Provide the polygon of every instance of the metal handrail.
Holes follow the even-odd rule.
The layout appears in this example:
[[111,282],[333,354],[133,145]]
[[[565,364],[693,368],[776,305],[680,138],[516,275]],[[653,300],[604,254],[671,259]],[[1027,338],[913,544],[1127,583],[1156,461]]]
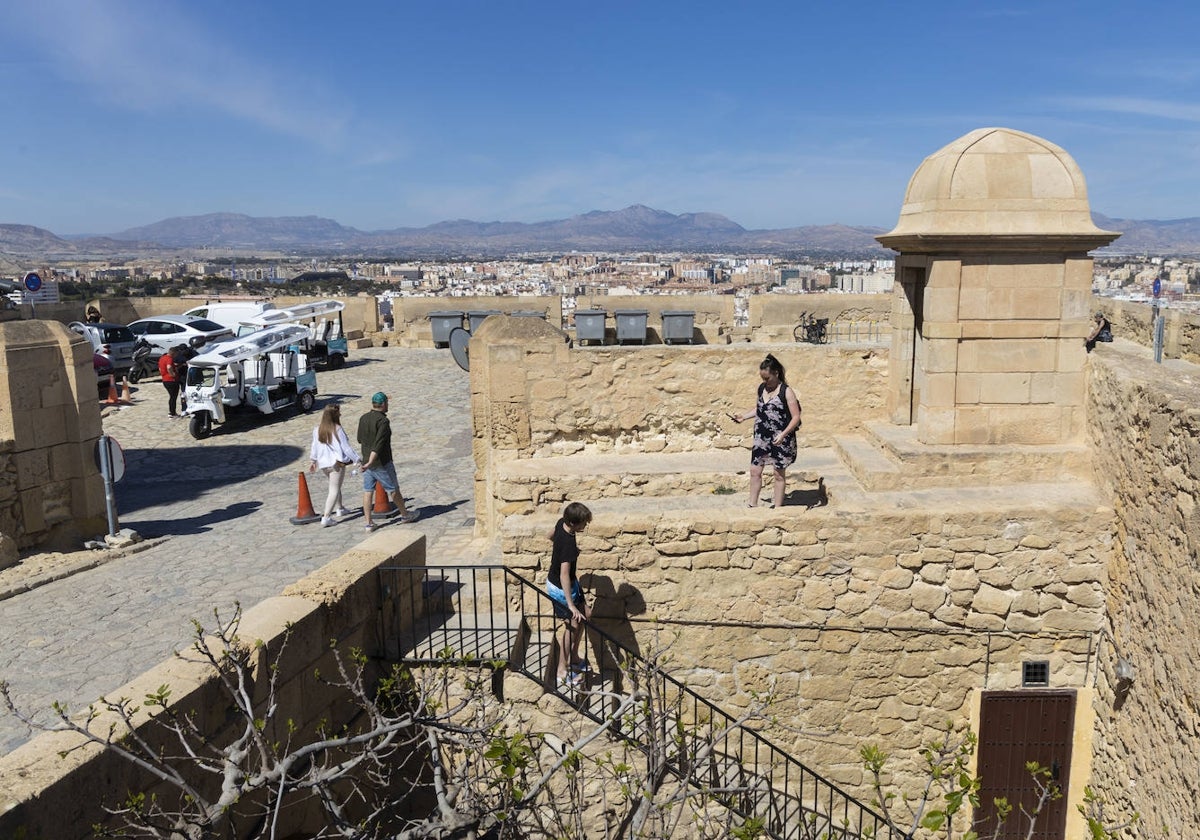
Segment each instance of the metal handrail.
[[[835,840],[901,838],[882,816],[653,664],[589,620],[585,626],[596,661],[580,687],[560,687],[555,684],[554,644],[535,644],[535,639],[553,638],[562,621],[554,617],[553,603],[544,590],[506,566],[396,566],[379,568],[381,591],[395,614],[383,617],[385,637],[389,626],[400,629],[384,643],[389,658],[414,664],[452,663],[520,672],[563,697],[581,713],[600,724],[610,720],[629,673],[628,663],[639,663],[638,673],[648,675],[647,684],[638,687],[663,714],[658,733],[646,732],[650,719],[629,714],[611,721],[613,732],[651,757],[649,743],[656,740],[667,771],[695,786],[724,791],[720,801],[742,816],[760,818],[768,835],[781,840]],[[604,691],[588,690],[594,683],[608,683]],[[494,679],[497,692],[503,684]]]

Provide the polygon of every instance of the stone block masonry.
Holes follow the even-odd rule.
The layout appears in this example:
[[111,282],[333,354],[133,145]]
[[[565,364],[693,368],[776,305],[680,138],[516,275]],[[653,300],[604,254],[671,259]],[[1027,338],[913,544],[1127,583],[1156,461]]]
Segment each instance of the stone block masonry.
[[[1113,496],[1119,522],[1106,595],[1110,644],[1107,648],[1096,697],[1097,732],[1094,788],[1115,804],[1115,813],[1140,813],[1143,825],[1168,837],[1191,837],[1200,832],[1200,711],[1200,452],[1200,373],[1194,365],[1173,361],[1156,366],[1148,350],[1113,343],[1091,353],[1088,417],[1098,480]],[[1115,668],[1119,660],[1132,667],[1132,679],[1120,679]]]
[[[41,320],[0,322],[0,405],[8,409],[0,412],[0,532],[21,549],[44,544],[66,543],[105,532],[105,513],[102,484],[94,454],[101,428],[91,344],[57,323]],[[0,568],[17,559],[14,552],[0,552]]]
[[[1007,494],[976,488],[927,492],[919,512],[881,503],[872,511],[848,512],[830,508],[765,511],[686,509],[628,511],[603,499],[591,504],[596,519],[580,539],[582,580],[594,599],[597,622],[619,638],[636,637],[641,646],[671,644],[671,671],[707,698],[735,713],[749,704],[754,693],[776,691],[779,725],[770,738],[836,782],[869,799],[857,750],[874,741],[897,755],[900,781],[917,782],[916,752],[948,720],[966,720],[977,690],[1019,688],[1025,660],[1049,660],[1052,688],[1085,688],[1095,676],[1097,647],[1104,624],[1106,573],[1114,516],[1088,484],[1036,486]],[[506,519],[503,540],[505,562],[543,580],[548,559],[550,515]]]

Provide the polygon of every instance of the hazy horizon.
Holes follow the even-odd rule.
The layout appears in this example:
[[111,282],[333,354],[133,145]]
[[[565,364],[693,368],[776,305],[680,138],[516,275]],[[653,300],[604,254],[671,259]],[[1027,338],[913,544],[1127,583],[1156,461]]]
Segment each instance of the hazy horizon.
[[895,224],[908,179],[926,156],[975,128],[999,125],[1033,133],[1065,148],[1087,178],[1092,207],[1116,219],[1175,219],[1200,217],[1196,87],[1200,65],[1190,42],[1200,11],[1174,2],[963,5],[939,0],[913,7],[873,1],[850,5],[767,3],[745,6],[676,0],[583,7],[545,3],[400,4],[371,0],[340,8],[305,0],[259,4],[59,0],[16,0],[0,6],[0,88],[11,139],[0,147],[0,217],[65,235],[108,234],[173,218],[229,212],[258,217],[320,216],[363,231],[417,228],[453,219],[532,223],[639,204],[674,213],[719,213],[752,230],[831,224],[888,228]]

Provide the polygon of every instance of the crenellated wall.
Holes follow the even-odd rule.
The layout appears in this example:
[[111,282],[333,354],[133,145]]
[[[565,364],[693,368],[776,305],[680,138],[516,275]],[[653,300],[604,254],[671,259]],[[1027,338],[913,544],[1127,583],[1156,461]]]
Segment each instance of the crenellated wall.
[[[1107,599],[1109,641],[1097,690],[1096,789],[1116,805],[1116,814],[1140,813],[1146,836],[1190,837],[1200,832],[1200,599],[1200,378],[1195,367],[1177,362],[1157,365],[1144,355],[1108,353],[1103,344],[1091,354],[1088,414],[1097,478],[1112,495],[1117,516],[1117,540],[1109,572]],[[1132,680],[1118,681],[1115,664],[1122,659],[1134,668]],[[1125,330],[1114,320],[1118,336]]]

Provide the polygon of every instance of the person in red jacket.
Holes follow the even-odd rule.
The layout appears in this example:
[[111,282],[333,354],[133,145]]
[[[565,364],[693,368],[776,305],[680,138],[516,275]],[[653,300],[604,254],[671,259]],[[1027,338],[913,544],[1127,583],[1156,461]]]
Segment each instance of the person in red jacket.
[[162,355],[159,359],[158,366],[162,382],[168,393],[168,409],[170,417],[178,417],[177,406],[180,390],[180,382],[178,377],[179,367],[179,357],[178,348],[172,348],[169,352]]

